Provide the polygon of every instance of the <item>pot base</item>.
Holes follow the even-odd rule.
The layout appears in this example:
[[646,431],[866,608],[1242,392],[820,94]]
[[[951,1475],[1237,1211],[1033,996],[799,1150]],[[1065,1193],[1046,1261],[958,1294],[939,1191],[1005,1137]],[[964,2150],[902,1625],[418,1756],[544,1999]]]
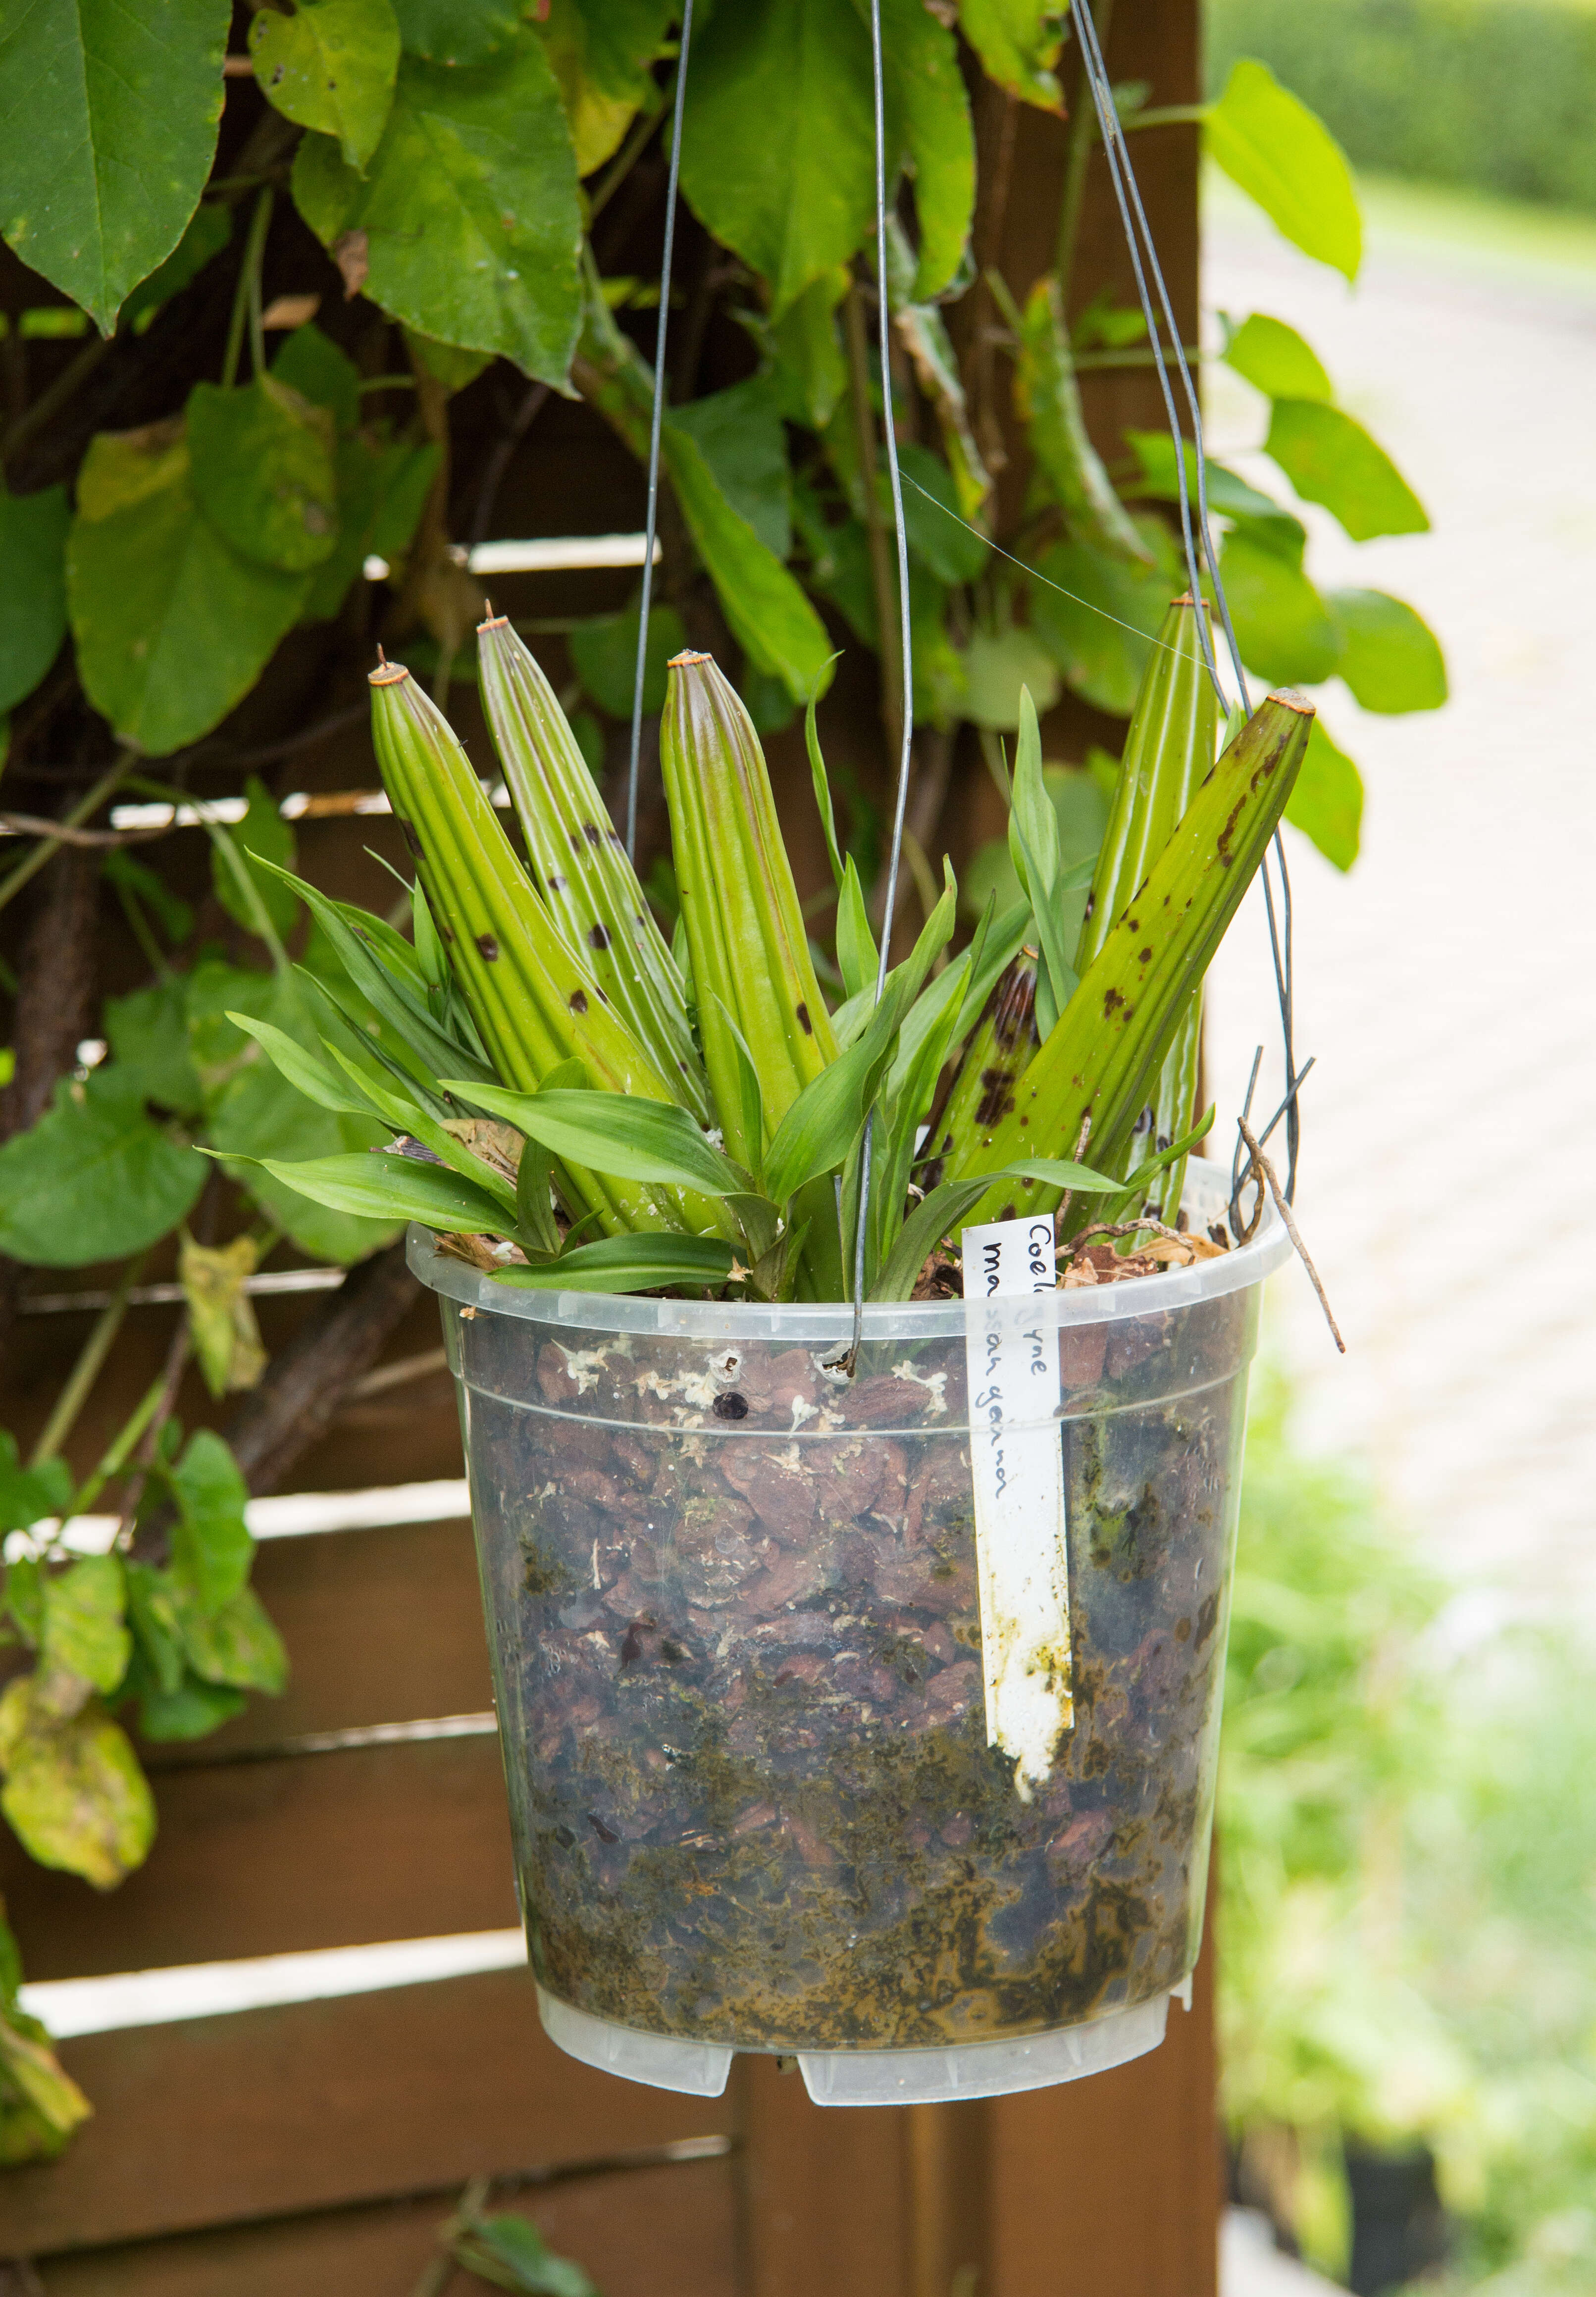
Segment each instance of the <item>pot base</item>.
[[[1189,2005],[1189,1980],[1172,1992],[1080,2025],[1021,2038],[941,2047],[796,2053],[796,2062],[811,2102],[823,2106],[905,2105],[993,2096],[1046,2087],[1108,2070],[1152,2051],[1162,2042],[1171,1998]],[[708,2097],[724,2094],[734,2053],[730,2047],[646,2034],[576,2010],[539,1987],[538,2002],[544,2030],[563,2052],[593,2067],[653,2087]]]

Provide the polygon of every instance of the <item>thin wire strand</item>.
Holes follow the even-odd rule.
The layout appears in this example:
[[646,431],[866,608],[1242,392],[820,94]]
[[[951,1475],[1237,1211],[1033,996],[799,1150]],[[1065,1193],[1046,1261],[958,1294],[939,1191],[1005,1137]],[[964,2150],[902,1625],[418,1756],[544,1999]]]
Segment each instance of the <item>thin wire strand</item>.
[[[1251,715],[1250,696],[1214,545],[1208,503],[1201,408],[1127,147],[1089,1],[1072,0],[1072,13],[1131,258],[1175,448],[1182,527],[1194,597],[1200,595],[1191,525],[1186,449],[1169,380],[1164,341],[1149,297],[1140,250],[1145,251],[1192,424],[1199,527],[1213,592],[1244,709]],[[1295,1197],[1301,1126],[1296,1094],[1306,1071],[1296,1071],[1291,892],[1283,839],[1277,828],[1271,845],[1281,884],[1280,916],[1277,912],[1266,855],[1260,869],[1281,1024],[1287,1096],[1287,1173],[1284,1192],[1288,1204]],[[1207,668],[1222,707],[1226,699],[1203,619],[1197,625]]]
[[[896,545],[902,699],[900,752],[894,814],[875,995],[879,1006],[887,976],[904,832],[913,737],[913,657],[909,616],[908,547],[895,430],[891,366],[891,318],[888,276],[884,67],[880,0],[870,0],[875,143],[876,272],[884,431]],[[867,1117],[861,1152],[853,1285],[854,1316],[851,1361],[856,1363],[860,1340],[872,1168],[874,1109]]]
[[626,852],[635,864],[642,724],[657,515],[659,473],[666,376],[666,352],[683,119],[694,0],[684,0],[675,94],[662,253],[647,481],[646,537],[630,735],[627,803]]

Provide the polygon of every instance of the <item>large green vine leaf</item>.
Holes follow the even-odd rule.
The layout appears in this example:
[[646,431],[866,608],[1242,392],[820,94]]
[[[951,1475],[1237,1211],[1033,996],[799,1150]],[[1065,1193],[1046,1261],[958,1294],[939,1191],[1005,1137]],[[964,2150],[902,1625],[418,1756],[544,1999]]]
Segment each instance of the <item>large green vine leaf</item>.
[[564,388],[580,323],[581,229],[575,154],[554,74],[538,35],[529,28],[480,69],[452,68],[402,58],[387,127],[363,181],[328,136],[308,135],[295,160],[292,191],[302,215],[325,243],[363,242],[366,293],[420,333],[483,352],[506,354],[531,375]]
[[1222,96],[1206,115],[1206,142],[1209,154],[1263,210],[1285,237],[1310,255],[1354,280],[1362,260],[1362,221],[1350,169],[1340,147],[1314,112],[1279,84],[1265,64],[1246,57],[1237,61]]
[[1363,787],[1357,765],[1330,737],[1320,719],[1315,718],[1298,777],[1286,809],[1286,819],[1304,833],[1337,869],[1350,869],[1359,852]]
[[70,1268],[127,1256],[154,1243],[190,1211],[205,1181],[205,1159],[175,1141],[146,1116],[136,1084],[118,1079],[114,1068],[78,1083],[62,1079],[52,1107],[35,1125],[0,1148],[0,1250],[24,1263]]
[[55,486],[25,497],[12,497],[0,487],[0,712],[6,711],[33,690],[53,663],[66,631],[64,548],[70,517],[65,486]]
[[84,308],[107,334],[130,290],[157,267],[177,243],[198,202],[214,155],[223,97],[222,61],[230,15],[226,0],[33,0],[7,11],[0,34],[0,233],[23,259]]
[[973,123],[954,36],[917,0],[888,0],[883,11],[884,61],[892,109],[899,116],[914,175],[915,205],[919,232],[918,263],[912,291],[914,301],[928,301],[947,288],[961,263],[972,223],[975,195],[975,156]]
[[333,424],[325,410],[311,404],[274,375],[264,375],[242,387],[225,388],[200,381],[189,394],[187,424],[193,492],[204,515],[234,548],[251,561],[292,574],[309,572],[326,559],[335,547],[337,519]]
[[1439,708],[1448,698],[1447,675],[1442,649],[1433,632],[1413,607],[1390,595],[1372,590],[1345,589],[1327,593],[1326,602],[1342,640],[1337,671],[1364,710],[1394,714]]
[[78,510],[67,549],[69,608],[85,690],[119,736],[152,755],[166,754],[209,731],[250,690],[301,607],[309,578],[255,564],[235,552],[201,511],[191,482],[189,449],[180,422],[95,438],[78,476]]
[[1361,424],[1341,409],[1315,400],[1281,399],[1275,400],[1265,448],[1302,498],[1328,507],[1355,541],[1384,535],[1427,531],[1430,523],[1422,505],[1386,452]]
[[682,190],[710,232],[745,259],[768,282],[772,315],[778,317],[816,277],[852,256],[868,230],[874,206],[874,135],[868,38],[851,0],[766,0],[764,6],[721,6],[695,46],[686,105],[681,165]]
[[579,172],[585,176],[612,156],[640,106],[653,99],[654,85],[648,66],[659,52],[676,10],[675,0],[547,0],[540,29],[561,89],[577,154]]
[[1243,660],[1272,686],[1318,684],[1335,672],[1341,641],[1329,608],[1309,579],[1290,559],[1244,531],[1232,531],[1221,551],[1221,571]]

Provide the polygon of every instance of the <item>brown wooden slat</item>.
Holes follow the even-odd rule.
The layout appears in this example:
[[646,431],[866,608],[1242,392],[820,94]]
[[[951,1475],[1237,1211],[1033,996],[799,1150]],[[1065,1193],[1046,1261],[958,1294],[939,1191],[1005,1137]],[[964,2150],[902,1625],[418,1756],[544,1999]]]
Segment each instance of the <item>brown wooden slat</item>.
[[541,2034],[531,1979],[514,1972],[86,2038],[62,2046],[62,2060],[95,2102],[95,2113],[58,2162],[8,2171],[0,2193],[0,2253],[40,2254],[434,2188],[481,2173],[584,2161],[728,2130],[726,2102],[696,2100],[620,2080],[568,2061]]
[[732,2081],[742,2145],[737,2161],[745,2297],[909,2297],[909,2117],[905,2109],[822,2109],[810,2104],[798,2071],[781,2072],[771,2057],[735,2059]]
[[[442,2197],[258,2223],[57,2257],[39,2268],[47,2297],[407,2297],[436,2251],[436,2234],[451,2204]],[[489,2203],[492,2211],[513,2210],[537,2223],[554,2249],[582,2264],[608,2297],[736,2297],[730,2164],[725,2159],[671,2164],[571,2178],[541,2192]]]
[[981,2297],[1217,2297],[1220,2168],[1214,2104],[1211,1934],[1195,1978],[1192,2013],[1172,2005],[1165,2040],[1158,2051],[1112,2071],[1057,2088],[990,2103],[986,2166],[989,2252]]
[[517,1922],[507,1814],[497,1737],[416,1743],[274,1760],[249,1760],[168,1774],[156,1782],[160,1829],[148,1863],[114,1892],[101,1897],[79,1880],[34,1866],[7,1833],[0,1842],[0,1885],[30,1979],[64,1978],[512,1926]]
[[148,1758],[160,1764],[180,1755],[202,1763],[239,1748],[276,1745],[294,1735],[486,1710],[493,1701],[471,1527],[462,1520],[298,1536],[265,1543],[257,1554],[253,1584],[286,1642],[292,1670],[287,1692],[279,1699],[251,1699],[246,1710],[222,1731],[188,1749],[150,1749]]

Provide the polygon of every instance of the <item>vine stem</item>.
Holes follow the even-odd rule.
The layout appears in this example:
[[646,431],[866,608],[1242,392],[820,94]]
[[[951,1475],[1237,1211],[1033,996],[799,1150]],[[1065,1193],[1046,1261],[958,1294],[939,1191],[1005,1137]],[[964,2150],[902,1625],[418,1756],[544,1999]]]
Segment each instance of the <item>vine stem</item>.
[[136,754],[128,744],[120,750],[113,764],[90,790],[65,816],[58,830],[41,838],[31,852],[0,883],[0,910],[4,910],[65,842],[60,832],[79,826],[111,795],[130,770]]
[[147,1256],[141,1255],[127,1263],[116,1288],[88,1333],[70,1374],[29,1458],[29,1469],[37,1467],[58,1454],[90,1395],[127,1312],[131,1290],[143,1271]]
[[[1097,133],[1095,111],[1090,98],[1086,70],[1083,63],[1077,87],[1055,255],[1055,267],[1065,309],[1069,309],[1069,295],[1089,164]],[[1107,39],[1113,10],[1113,0],[1097,0],[1093,13],[1100,45]]]
[[231,388],[235,383],[247,320],[251,325],[252,355],[258,375],[263,366],[263,339],[259,328],[259,271],[273,206],[273,190],[269,183],[259,193],[251,219],[233,303],[221,377],[223,388]]

